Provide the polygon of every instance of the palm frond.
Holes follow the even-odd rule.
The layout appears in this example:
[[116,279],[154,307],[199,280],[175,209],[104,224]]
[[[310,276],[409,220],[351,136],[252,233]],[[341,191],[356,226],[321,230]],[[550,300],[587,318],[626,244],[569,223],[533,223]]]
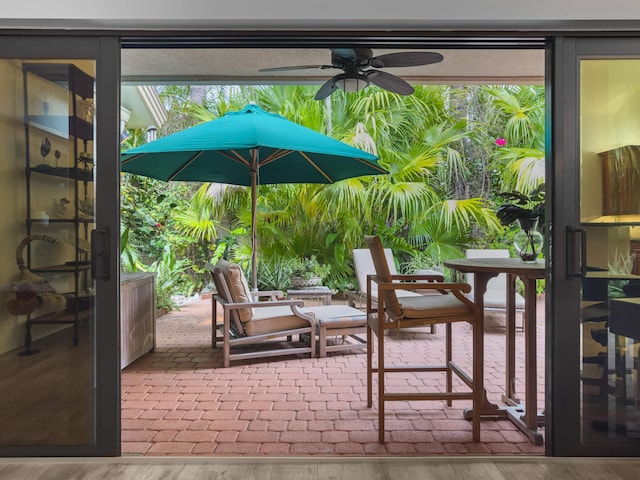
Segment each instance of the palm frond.
[[491,209],[487,208],[486,201],[479,198],[471,198],[473,199],[451,200],[445,200],[433,205],[426,211],[425,216],[432,217],[435,221],[443,226],[447,230],[454,230],[461,233],[468,231],[474,225],[481,225],[488,230],[499,231],[500,229],[495,215]]
[[503,176],[503,187],[507,190],[516,190],[528,194],[532,189],[545,182],[545,157],[543,151],[537,149],[525,148],[509,147],[500,149],[496,157],[496,161],[502,164]]
[[434,199],[434,192],[424,182],[378,182],[373,184],[376,187],[370,191],[370,201],[376,205],[377,213],[392,222],[401,222],[409,219],[414,218],[428,206],[432,204]]

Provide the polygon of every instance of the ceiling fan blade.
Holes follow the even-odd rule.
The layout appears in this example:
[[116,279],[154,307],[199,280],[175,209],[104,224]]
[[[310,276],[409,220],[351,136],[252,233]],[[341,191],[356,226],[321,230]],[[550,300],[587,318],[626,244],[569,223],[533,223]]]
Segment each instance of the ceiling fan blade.
[[375,85],[392,92],[402,95],[409,95],[414,92],[414,88],[404,80],[392,74],[383,71],[375,70],[366,70],[364,73],[368,80]]
[[369,65],[376,68],[393,67],[405,67],[425,65],[439,62],[443,60],[443,56],[441,54],[433,52],[399,52],[395,53],[384,54],[370,59]]
[[328,97],[338,89],[335,83],[336,77],[333,77],[327,81],[322,85],[318,91],[315,96],[315,100],[322,100]]
[[327,65],[301,65],[299,66],[291,66],[277,67],[260,69],[259,72],[267,72],[288,71],[292,70],[313,69],[319,69],[334,68],[333,66]]

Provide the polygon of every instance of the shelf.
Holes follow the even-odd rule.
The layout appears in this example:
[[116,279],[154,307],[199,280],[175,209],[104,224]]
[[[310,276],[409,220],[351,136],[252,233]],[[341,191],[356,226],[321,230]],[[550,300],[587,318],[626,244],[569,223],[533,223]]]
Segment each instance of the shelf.
[[37,218],[33,218],[29,220],[33,223],[45,223],[43,224],[50,223],[75,224],[77,220],[79,224],[86,224],[88,225],[96,222],[94,218],[80,218],[76,219],[72,218],[53,218],[45,219]]
[[30,171],[42,174],[82,181],[89,182],[94,180],[93,174],[93,170],[83,169],[72,167],[54,167],[44,164],[33,167],[30,167]]
[[[76,322],[76,312],[69,312],[65,310],[65,311],[57,313],[50,313],[28,320],[29,323],[34,324],[71,324]],[[80,311],[78,313],[77,321],[89,319],[93,314],[92,308]]]
[[628,222],[617,222],[611,221],[613,222],[581,222],[579,226],[588,227],[612,227],[629,226],[633,227],[634,226],[640,226],[640,221]]
[[34,127],[46,132],[66,139],[72,136],[84,140],[93,140],[93,124],[90,123],[78,117],[59,115],[27,115],[24,120],[29,126]]
[[72,64],[58,63],[24,63],[22,72],[34,74],[59,85],[74,92],[83,98],[93,98],[93,91],[94,79],[76,66]]
[[640,275],[630,274],[614,274],[607,271],[588,271],[585,278],[595,279],[612,280],[636,280],[640,279]]
[[50,217],[49,221],[54,223],[58,222],[63,223],[75,223],[76,221],[80,224],[90,224],[95,223],[95,219],[93,218],[80,218],[74,219],[76,218],[60,219],[51,219]]
[[[93,108],[95,80],[72,63],[23,63],[25,152],[25,172],[27,191],[26,215],[25,223],[27,236],[32,235],[32,227],[57,234],[73,247],[73,254],[67,249],[63,257],[46,259],[40,257],[35,268],[31,263],[31,244],[26,245],[28,266],[34,274],[47,274],[57,276],[70,292],[66,294],[66,309],[62,312],[49,314],[27,319],[24,354],[36,353],[31,348],[31,324],[74,324],[73,345],[79,344],[77,322],[92,315],[93,298],[81,295],[91,282],[88,274],[91,268],[87,252],[91,248],[88,237],[89,225],[95,224],[93,207],[86,217],[81,209],[92,204],[88,183],[93,182],[95,173],[92,152],[94,136]],[[36,198],[41,204],[48,195],[58,198],[54,193],[59,186],[64,189],[69,201],[65,209],[54,208],[56,200],[50,209],[55,218],[46,218],[48,214],[38,211],[37,218],[30,218],[35,209]],[[42,159],[41,151],[49,152],[54,144],[68,154],[61,167],[49,155]],[[49,102],[49,94],[54,101],[51,112],[45,102],[40,110],[38,99]],[[46,261],[60,264],[45,265]]]
[[31,272],[48,273],[57,273],[74,272],[77,270],[81,271],[85,271],[90,269],[90,264],[82,262],[77,265],[73,264],[69,264],[55,265],[43,267],[35,268],[31,268]]

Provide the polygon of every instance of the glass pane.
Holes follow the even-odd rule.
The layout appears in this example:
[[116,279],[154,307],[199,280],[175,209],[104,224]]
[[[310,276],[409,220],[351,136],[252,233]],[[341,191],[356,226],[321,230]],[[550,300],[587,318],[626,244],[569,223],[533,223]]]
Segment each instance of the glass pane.
[[581,157],[581,188],[580,209],[581,223],[587,234],[587,273],[582,283],[581,311],[582,403],[582,443],[587,444],[604,444],[640,443],[640,389],[638,378],[640,339],[640,256],[636,256],[640,248],[640,116],[637,106],[640,101],[640,60],[627,59],[623,60],[583,60],[580,65]]
[[94,388],[95,372],[94,349],[94,284],[90,274],[90,233],[94,226],[94,138],[95,60],[32,60],[0,59],[0,151],[0,196],[4,205],[0,223],[1,300],[0,307],[0,446],[94,445]]

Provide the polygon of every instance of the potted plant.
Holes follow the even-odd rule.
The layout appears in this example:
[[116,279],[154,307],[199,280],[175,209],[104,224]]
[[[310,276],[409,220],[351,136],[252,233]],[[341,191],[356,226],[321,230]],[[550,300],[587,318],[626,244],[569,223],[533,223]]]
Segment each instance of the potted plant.
[[500,196],[511,201],[498,207],[496,211],[496,215],[501,224],[506,227],[518,221],[521,230],[514,236],[514,247],[523,262],[535,262],[542,250],[543,242],[543,236],[538,230],[539,221],[544,218],[544,203],[545,197],[544,184],[540,184],[528,196],[517,191],[507,192],[500,192]]
[[291,278],[292,287],[297,288],[307,288],[320,285],[323,279],[327,276],[330,271],[330,266],[319,263],[315,255],[301,258],[295,260],[292,267]]

